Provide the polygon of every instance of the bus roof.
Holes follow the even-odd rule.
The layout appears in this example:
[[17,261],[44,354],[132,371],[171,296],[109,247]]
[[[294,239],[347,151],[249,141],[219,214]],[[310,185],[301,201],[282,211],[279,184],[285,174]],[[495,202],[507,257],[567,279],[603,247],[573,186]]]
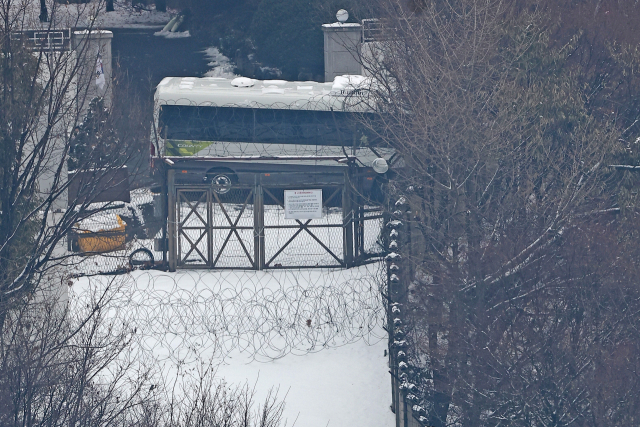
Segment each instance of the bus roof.
[[242,77],[233,79],[214,77],[166,77],[157,86],[155,97],[156,105],[211,106],[282,109],[365,112],[370,110],[361,106],[352,105],[354,97],[345,96],[351,93],[368,79],[361,76],[338,76],[334,82],[322,83],[310,81],[256,80]]

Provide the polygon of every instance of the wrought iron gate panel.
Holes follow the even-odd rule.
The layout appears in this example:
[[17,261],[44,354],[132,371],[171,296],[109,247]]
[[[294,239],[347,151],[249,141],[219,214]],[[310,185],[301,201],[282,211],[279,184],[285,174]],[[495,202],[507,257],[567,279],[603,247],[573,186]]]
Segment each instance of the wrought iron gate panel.
[[210,216],[210,193],[208,189],[198,189],[190,188],[188,189],[178,189],[176,197],[177,201],[176,212],[178,235],[177,242],[177,253],[178,265],[183,266],[188,265],[193,267],[210,265],[211,243],[209,230]]
[[234,187],[228,193],[220,194],[212,191],[212,219],[211,226],[213,259],[212,257],[211,268],[237,268],[258,269],[254,256],[254,202],[255,188]]
[[342,187],[337,185],[330,187],[323,187],[323,218],[305,220],[285,219],[284,198],[284,188],[271,187],[262,189],[264,193],[263,218],[264,240],[265,244],[264,251],[263,268],[277,268],[340,267],[345,266],[343,249],[344,245],[343,236],[343,214],[341,205]]

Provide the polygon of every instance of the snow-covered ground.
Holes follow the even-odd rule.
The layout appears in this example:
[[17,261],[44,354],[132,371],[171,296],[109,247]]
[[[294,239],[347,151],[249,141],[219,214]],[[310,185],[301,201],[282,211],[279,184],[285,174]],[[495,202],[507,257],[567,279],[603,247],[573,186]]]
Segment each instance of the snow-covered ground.
[[192,36],[188,30],[181,32],[174,32],[163,30],[154,33],[155,36],[159,36],[167,38],[187,38]]
[[46,0],[50,22],[41,23],[38,18],[40,11],[40,0],[20,0],[15,2],[16,14],[19,9],[25,11],[25,17],[24,21],[29,29],[46,28],[66,28],[73,27],[77,28],[92,27],[97,29],[114,28],[162,28],[177,11],[157,12],[153,4],[143,7],[132,7],[130,1],[120,0],[114,0],[114,12],[105,12],[105,1],[94,0],[88,3],[61,4],[51,0]]
[[385,356],[386,342],[382,340],[371,346],[362,341],[337,348],[328,348],[321,352],[300,357],[291,355],[266,364],[250,364],[234,363],[219,367],[218,375],[230,382],[240,382],[247,380],[250,385],[258,378],[258,401],[263,400],[270,384],[279,385],[281,393],[287,391],[285,416],[291,424],[297,418],[295,426],[304,427],[338,427],[342,426],[373,427],[393,427],[395,418],[389,407],[391,402],[391,385]]
[[207,366],[218,372],[216,376],[231,384],[255,384],[257,402],[263,400],[271,386],[279,387],[279,397],[286,395],[285,417],[297,426],[311,427],[342,426],[391,427],[394,415],[389,411],[390,385],[386,356],[386,335],[381,326],[384,314],[378,288],[382,265],[370,265],[346,270],[213,271],[184,271],[173,273],[138,271],[116,278],[98,277],[77,279],[70,289],[71,308],[82,309],[94,293],[116,283],[108,305],[111,318],[126,319],[127,325],[135,326],[140,340],[132,352],[147,360],[152,360],[159,374],[170,381],[185,381]]
[[205,55],[209,61],[208,65],[211,69],[205,75],[205,77],[212,77],[233,78],[238,76],[234,72],[234,66],[232,62],[215,47],[210,47],[205,50]]
[[[155,5],[151,4],[143,8],[131,6],[131,2],[122,0],[114,0],[114,11],[108,13],[102,7],[98,12],[95,24],[100,28],[137,28],[162,27],[170,20],[171,16],[178,12],[170,9],[166,12],[160,12],[155,10]],[[71,7],[71,4],[66,7]]]

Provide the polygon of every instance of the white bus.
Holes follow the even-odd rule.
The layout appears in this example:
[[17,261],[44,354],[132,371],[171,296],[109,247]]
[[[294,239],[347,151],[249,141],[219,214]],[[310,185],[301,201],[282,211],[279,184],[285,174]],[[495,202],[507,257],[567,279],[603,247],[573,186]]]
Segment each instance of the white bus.
[[376,146],[376,140],[362,123],[362,116],[374,114],[351,102],[355,98],[348,95],[362,83],[364,78],[357,76],[341,76],[331,83],[297,82],[278,80],[259,81],[247,78],[226,79],[220,78],[169,77],[162,80],[155,93],[154,127],[152,134],[154,157],[184,164],[205,160],[220,162],[226,166],[199,173],[204,181],[215,179],[232,182],[237,181],[240,173],[261,170],[281,171],[286,163],[288,170],[297,168],[346,166],[350,163],[363,170],[358,174],[363,176],[363,190],[370,186],[375,179],[374,165],[378,172],[384,171],[394,153],[392,149]]

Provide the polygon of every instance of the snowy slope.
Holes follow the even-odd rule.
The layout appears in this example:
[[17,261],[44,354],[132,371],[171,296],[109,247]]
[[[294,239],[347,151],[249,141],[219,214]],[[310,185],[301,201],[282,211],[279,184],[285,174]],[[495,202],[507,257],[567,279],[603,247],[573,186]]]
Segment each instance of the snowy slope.
[[252,385],[258,378],[257,401],[263,400],[270,385],[279,386],[281,394],[287,391],[285,417],[291,422],[297,418],[296,426],[313,427],[335,426],[392,427],[395,419],[389,408],[391,401],[391,387],[384,350],[386,345],[384,338],[371,346],[361,341],[337,348],[329,348],[317,353],[300,356],[290,355],[272,362],[262,364],[258,363],[245,364],[235,363],[221,366],[218,370],[218,375],[225,378],[228,382],[239,383],[246,381]]
[[[172,273],[138,271],[117,278],[117,288],[109,305],[111,317],[125,319],[136,328],[141,339],[132,353],[153,362],[161,375],[169,381],[190,379],[205,367],[212,367],[220,378],[231,384],[249,383],[256,386],[256,401],[261,401],[272,386],[279,387],[281,397],[287,394],[285,416],[290,424],[297,419],[295,426],[315,427],[336,426],[392,426],[393,416],[389,409],[390,385],[385,355],[386,337],[381,325],[384,314],[377,286],[381,265],[370,265],[347,270],[209,271],[184,271]],[[103,277],[85,278],[76,280],[70,291],[72,308],[85,306],[92,293],[114,283],[112,278]]]

